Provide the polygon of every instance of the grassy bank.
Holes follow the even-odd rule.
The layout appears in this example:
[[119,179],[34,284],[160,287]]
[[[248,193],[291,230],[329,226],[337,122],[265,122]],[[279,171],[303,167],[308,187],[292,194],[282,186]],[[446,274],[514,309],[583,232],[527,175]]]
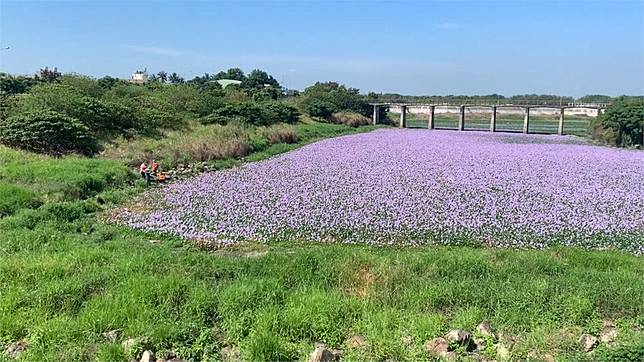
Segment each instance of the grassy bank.
[[[306,359],[317,341],[343,350],[345,360],[421,360],[429,358],[422,347],[426,340],[443,335],[450,328],[474,329],[479,322],[489,320],[514,359],[543,358],[549,353],[559,359],[584,360],[595,359],[636,360],[644,354],[643,259],[625,253],[558,249],[531,251],[457,247],[413,248],[408,249],[339,245],[304,245],[288,239],[268,245],[249,244],[219,251],[203,251],[181,240],[138,232],[102,223],[98,214],[143,189],[142,183],[128,168],[129,156],[91,159],[72,157],[58,159],[0,148],[0,190],[6,211],[0,221],[0,348],[22,341],[28,348],[18,357],[23,360],[126,361],[149,348],[162,358],[173,353],[186,360],[221,360],[224,348],[238,351],[245,361]],[[295,125],[296,143],[264,142],[245,156],[246,161],[263,159],[318,139],[373,129],[307,122]],[[614,348],[601,344],[593,356],[583,353],[576,341],[582,333],[598,334],[604,319],[611,319],[620,331]],[[132,155],[151,144],[151,150],[166,150],[180,143],[146,139],[131,144]],[[241,159],[230,157],[208,160],[215,168],[241,164]],[[364,344],[352,348],[345,341],[356,334],[364,337]],[[182,136],[189,140],[204,136],[201,128]],[[133,345],[125,350],[120,343],[134,337]],[[244,129],[250,135],[257,135],[258,129]]]

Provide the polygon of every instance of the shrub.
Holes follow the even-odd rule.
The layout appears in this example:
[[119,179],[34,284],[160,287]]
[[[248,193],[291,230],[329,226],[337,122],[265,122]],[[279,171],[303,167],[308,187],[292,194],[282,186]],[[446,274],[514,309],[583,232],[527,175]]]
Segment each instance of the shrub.
[[331,82],[321,83],[319,82],[314,85],[305,89],[302,95],[301,105],[304,111],[312,116],[327,118],[328,119],[332,113],[343,111],[355,112],[365,116],[369,116],[371,112],[371,107],[359,93],[359,89],[349,88],[335,82]]
[[12,147],[59,156],[63,154],[75,152],[90,155],[98,151],[98,147],[96,141],[85,126],[74,119],[53,111],[37,111],[26,114],[12,117],[0,123],[0,143]]
[[202,124],[218,124],[223,125],[235,122],[247,124],[251,125],[264,126],[282,122],[291,123],[296,123],[299,117],[299,112],[293,106],[278,102],[271,102],[257,103],[246,101],[241,102],[235,102],[227,103],[217,109],[207,116],[201,118]]
[[291,124],[296,123],[299,119],[300,114],[297,108],[282,102],[267,102],[262,104],[265,108],[272,123],[277,123],[282,122]]
[[306,113],[313,117],[318,117],[326,119],[330,117],[336,108],[332,103],[321,100],[313,99],[308,100],[304,100],[301,105],[305,113]]
[[331,115],[330,120],[334,123],[340,124],[344,124],[351,127],[356,127],[371,124],[371,119],[361,114],[356,113],[352,112],[339,112]]
[[612,104],[593,122],[591,122],[590,129],[592,136],[605,142],[618,146],[644,145],[644,101],[636,99],[629,99],[621,97]]
[[6,184],[0,184],[0,217],[11,215],[24,208],[38,208],[42,203],[35,193],[14,185]]

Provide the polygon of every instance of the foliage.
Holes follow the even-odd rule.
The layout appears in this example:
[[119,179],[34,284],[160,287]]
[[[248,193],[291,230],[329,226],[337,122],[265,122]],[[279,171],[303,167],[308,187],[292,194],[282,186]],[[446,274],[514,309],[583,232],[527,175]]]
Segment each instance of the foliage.
[[591,124],[591,132],[594,137],[611,144],[618,146],[628,146],[639,145],[640,147],[644,145],[644,101],[635,99],[628,99],[621,97],[605,109],[604,113],[600,114],[597,120]]
[[335,82],[318,83],[305,89],[301,97],[300,103],[304,111],[308,114],[316,117],[329,118],[332,113],[347,111],[358,113],[368,117],[373,109],[359,93],[359,89],[349,88]]
[[0,183],[0,218],[5,216],[14,214],[21,209],[31,209],[39,207],[42,203],[34,192],[25,189],[11,184]]
[[270,102],[259,103],[246,101],[240,102],[229,102],[216,109],[209,115],[201,119],[202,123],[207,124],[227,124],[232,122],[236,122],[251,125],[264,126],[282,122],[289,123],[294,123],[298,120],[299,114],[296,108],[284,103],[274,101]]
[[0,124],[0,143],[9,146],[37,152],[59,155],[74,152],[90,155],[98,151],[98,145],[87,128],[75,119],[53,111],[33,111],[35,112],[11,117]]
[[55,66],[51,71],[48,67],[44,67],[46,68],[40,69],[39,73],[36,74],[34,78],[39,81],[49,83],[51,83],[59,81],[62,76],[62,72],[61,74]]
[[[0,147],[0,173],[0,181],[33,191],[49,204],[38,209],[22,209],[0,220],[0,291],[0,342],[3,347],[18,341],[28,341],[29,347],[20,357],[25,360],[88,360],[111,361],[132,359],[120,345],[126,338],[136,338],[135,350],[150,349],[165,359],[164,351],[172,350],[185,360],[223,360],[222,346],[240,350],[242,357],[251,360],[277,359],[306,360],[318,341],[343,350],[346,360],[427,360],[423,343],[459,326],[473,332],[478,322],[488,319],[495,331],[513,341],[512,359],[525,360],[531,351],[552,352],[561,360],[587,360],[590,355],[580,352],[577,340],[581,333],[596,326],[596,316],[614,320],[620,331],[616,347],[598,347],[597,360],[642,360],[642,305],[633,302],[644,298],[641,258],[618,251],[590,251],[568,248],[525,250],[459,247],[374,248],[356,245],[304,245],[300,242],[260,245],[251,243],[209,253],[171,237],[138,232],[106,224],[94,214],[102,207],[90,199],[96,191],[67,196],[62,203],[51,191],[79,184],[103,184],[100,198],[129,201],[136,188],[118,189],[132,180],[122,162],[74,157],[54,158]],[[294,126],[300,139],[294,148],[315,139],[362,131],[371,127],[355,129],[343,125],[306,122]],[[365,336],[366,346],[352,349],[343,342],[354,335]],[[106,341],[102,334],[112,330],[119,331],[116,342]],[[273,155],[271,147],[249,158],[262,159]],[[578,311],[587,311],[593,318],[584,318]],[[86,178],[103,182],[80,182]]]
[[18,94],[27,92],[33,85],[37,84],[37,81],[33,78],[22,76],[15,76],[5,73],[0,73],[0,95],[5,94]]

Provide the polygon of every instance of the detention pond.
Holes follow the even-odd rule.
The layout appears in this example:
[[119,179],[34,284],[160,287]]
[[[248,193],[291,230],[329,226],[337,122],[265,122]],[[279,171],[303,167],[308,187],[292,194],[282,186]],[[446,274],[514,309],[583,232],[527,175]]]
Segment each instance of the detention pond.
[[639,254],[644,253],[644,152],[589,145],[577,137],[471,132],[384,129],[368,133],[327,139],[270,159],[227,170],[203,174],[195,178],[152,189],[141,195],[142,199],[160,200],[152,210],[139,211],[134,208],[123,208],[111,213],[112,221],[139,229],[172,234],[217,246],[248,240],[266,242],[281,240],[399,245],[452,244],[469,244],[502,247],[538,248],[554,245],[569,245],[590,248],[616,248]]

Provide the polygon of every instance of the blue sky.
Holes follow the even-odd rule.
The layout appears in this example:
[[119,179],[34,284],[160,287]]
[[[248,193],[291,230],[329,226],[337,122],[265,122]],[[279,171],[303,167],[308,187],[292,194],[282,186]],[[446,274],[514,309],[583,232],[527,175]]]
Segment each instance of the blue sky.
[[153,2],[15,2],[0,0],[0,46],[11,48],[0,52],[0,71],[12,73],[33,73],[43,66],[57,66],[62,72],[76,72],[99,77],[105,75],[128,77],[132,71],[146,67],[150,71],[174,71],[186,77],[238,66],[247,71],[257,68],[265,69],[290,88],[301,89],[317,81],[334,80],[368,91],[414,94],[491,94],[551,93],[578,96],[589,94],[644,94],[644,1],[576,2],[420,2]]

